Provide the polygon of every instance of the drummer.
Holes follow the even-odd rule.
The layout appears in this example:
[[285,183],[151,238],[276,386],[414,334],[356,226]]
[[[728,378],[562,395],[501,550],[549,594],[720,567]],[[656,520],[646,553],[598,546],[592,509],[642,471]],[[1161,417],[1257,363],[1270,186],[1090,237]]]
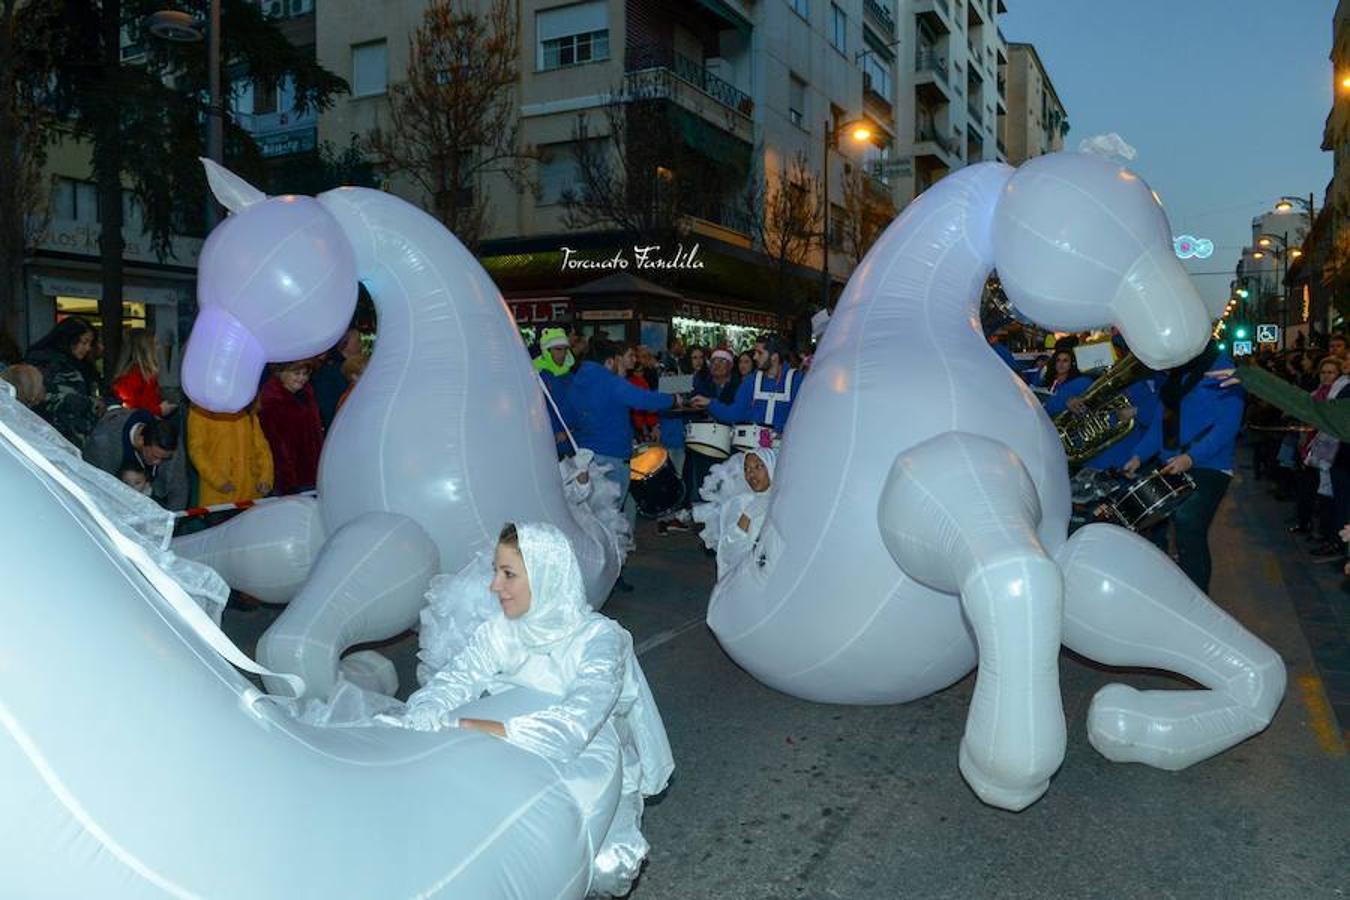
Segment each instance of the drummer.
[[[733,404],[740,381],[733,354],[727,349],[719,348],[712,351],[708,365],[696,367],[693,379],[692,396],[726,404]],[[666,521],[658,522],[658,532],[687,531],[692,527],[691,507],[700,500],[699,488],[712,466],[719,460],[698,452],[686,452],[681,472],[685,483],[685,506]],[[662,419],[663,444],[666,439],[667,418]]]
[[[1232,360],[1213,341],[1197,358],[1160,376],[1159,395],[1162,412],[1139,441],[1134,454],[1121,469],[1132,477],[1143,463],[1157,456],[1162,463],[1160,471],[1170,475],[1188,473],[1195,482],[1196,489],[1175,512],[1170,522],[1176,539],[1179,566],[1201,590],[1208,593],[1212,567],[1207,532],[1233,475],[1236,436],[1242,424],[1245,391],[1223,389],[1212,371],[1234,368]],[[1166,527],[1153,538],[1161,547],[1166,545]]]
[[678,398],[674,395],[641,389],[630,383],[624,377],[634,364],[634,351],[630,348],[625,350],[610,341],[597,338],[592,343],[590,357],[576,368],[568,395],[573,417],[573,435],[578,445],[593,451],[596,462],[609,466],[608,477],[621,486],[620,501],[631,520],[635,519],[636,509],[628,495],[634,435],[630,413],[634,410],[659,412],[678,407]]
[[770,428],[777,437],[781,435],[802,381],[802,375],[787,364],[787,346],[781,338],[773,334],[765,334],[754,345],[753,355],[757,370],[739,385],[734,400],[730,403],[704,398],[695,398],[692,405],[696,408],[705,408],[718,420],[732,425],[749,424]]

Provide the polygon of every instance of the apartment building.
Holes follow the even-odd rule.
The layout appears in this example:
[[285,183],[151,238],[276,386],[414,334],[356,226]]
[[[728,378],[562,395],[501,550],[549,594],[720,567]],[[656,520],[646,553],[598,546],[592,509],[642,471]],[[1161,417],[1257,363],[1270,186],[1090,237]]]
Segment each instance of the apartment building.
[[1032,157],[1061,150],[1070,126],[1065,109],[1033,44],[1015,42],[1008,45],[1008,114],[1006,136],[1009,163],[1017,165]]
[[1003,131],[1009,114],[1005,72],[1009,61],[1008,46],[997,21],[1007,10],[1002,0],[908,0],[902,3],[898,29],[904,114],[899,118],[896,155],[897,199],[903,205],[952,171],[978,161],[1007,160]]
[[[908,100],[899,90],[899,17],[891,0],[582,0],[525,0],[518,4],[521,54],[518,102],[522,142],[539,152],[533,171],[538,191],[519,191],[504,179],[488,179],[479,187],[490,199],[482,259],[524,322],[538,324],[564,316],[586,322],[586,330],[633,337],[643,333],[641,317],[680,318],[746,329],[782,327],[781,304],[754,240],[741,199],[749,183],[767,185],[785,163],[802,155],[815,184],[829,180],[833,233],[846,206],[845,185],[856,171],[865,173],[867,189],[889,203],[897,199],[893,156]],[[687,159],[718,186],[681,211],[690,243],[698,243],[701,267],[661,273],[665,294],[623,281],[596,297],[571,292],[598,273],[567,270],[562,265],[564,247],[602,259],[631,251],[610,228],[568,228],[562,193],[577,182],[578,121],[586,119],[586,140],[609,141],[607,109],[617,101],[657,110]],[[320,119],[318,138],[341,144],[372,129],[387,107],[387,86],[407,68],[409,40],[425,5],[417,0],[371,4],[325,0],[318,9],[316,43],[320,63],[352,82],[353,94]],[[837,292],[852,264],[837,238],[824,277],[818,241],[810,256],[786,267],[799,295],[826,281]],[[867,122],[873,137],[860,143],[837,136],[859,119]]]

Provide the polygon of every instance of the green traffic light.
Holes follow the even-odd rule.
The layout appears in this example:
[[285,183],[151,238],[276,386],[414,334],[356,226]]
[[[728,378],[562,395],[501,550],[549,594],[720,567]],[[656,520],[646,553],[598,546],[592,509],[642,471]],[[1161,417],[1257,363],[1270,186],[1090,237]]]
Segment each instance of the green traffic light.
[[1238,339],[1245,339],[1247,336],[1247,331],[1245,327],[1238,327],[1235,332],[1235,337]]
[[1226,343],[1222,342],[1221,342],[1217,344],[1218,348],[1218,349],[1222,351],[1227,349]]

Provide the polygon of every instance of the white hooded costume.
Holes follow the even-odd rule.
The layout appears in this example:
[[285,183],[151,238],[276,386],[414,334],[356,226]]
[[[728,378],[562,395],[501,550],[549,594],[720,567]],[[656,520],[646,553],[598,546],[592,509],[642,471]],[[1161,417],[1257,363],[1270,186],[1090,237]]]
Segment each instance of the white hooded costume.
[[[772,489],[776,460],[776,451],[766,448],[738,453],[727,460],[714,466],[700,488],[700,495],[708,502],[697,504],[692,509],[693,519],[705,525],[700,535],[706,546],[716,551],[717,573],[719,581],[748,556],[756,541],[765,520]],[[746,454],[753,454],[762,461],[770,479],[770,488],[758,493],[751,489],[743,474]],[[743,514],[751,521],[748,530],[740,528],[739,521]]]
[[[643,798],[663,791],[673,770],[673,758],[661,718],[633,650],[631,636],[614,621],[592,610],[587,602],[578,561],[565,535],[551,524],[517,524],[519,544],[531,590],[531,607],[520,619],[509,619],[500,611],[476,628],[464,649],[409,699],[402,721],[409,727],[430,730],[455,724],[457,709],[487,693],[496,694],[521,686],[559,697],[554,705],[503,721],[507,741],[554,762],[583,811],[594,851],[591,894],[626,894],[649,848],[640,831]],[[617,765],[622,765],[622,791],[611,818],[601,796]]]

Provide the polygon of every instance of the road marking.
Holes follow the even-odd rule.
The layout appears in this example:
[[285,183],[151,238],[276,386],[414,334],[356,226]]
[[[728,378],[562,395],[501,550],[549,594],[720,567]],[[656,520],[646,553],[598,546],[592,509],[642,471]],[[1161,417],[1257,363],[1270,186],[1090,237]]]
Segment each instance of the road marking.
[[680,625],[675,628],[662,631],[638,644],[634,649],[635,655],[641,656],[650,650],[662,645],[699,626],[704,624],[704,617],[699,616]]
[[1322,749],[1327,755],[1338,758],[1345,755],[1346,748],[1336,725],[1334,715],[1324,693],[1321,680],[1316,675],[1302,675],[1297,678],[1302,700],[1308,712],[1310,725]]

